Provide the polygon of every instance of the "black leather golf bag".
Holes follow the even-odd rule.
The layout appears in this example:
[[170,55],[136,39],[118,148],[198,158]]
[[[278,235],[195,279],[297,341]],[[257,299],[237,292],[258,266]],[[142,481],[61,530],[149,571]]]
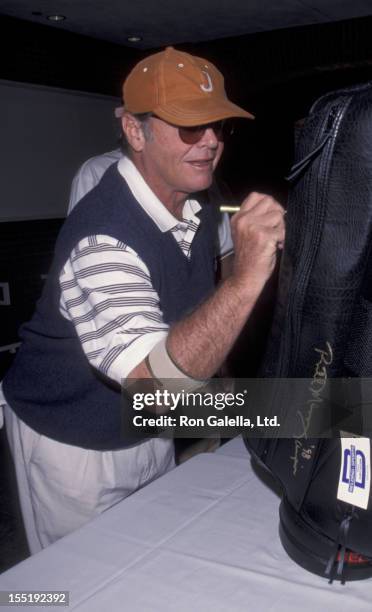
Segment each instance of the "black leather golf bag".
[[[302,418],[303,427],[298,434],[286,439],[247,439],[246,444],[251,453],[279,479],[284,490],[280,511],[280,535],[284,548],[295,561],[307,569],[331,579],[349,580],[372,577],[372,503],[369,491],[372,401],[372,387],[368,378],[372,376],[372,82],[324,95],[314,104],[303,126],[296,146],[295,161],[289,178],[292,182],[288,203],[286,243],[281,265],[276,312],[261,373],[262,377],[308,379],[312,394],[321,380],[336,384],[341,402],[337,402],[327,437],[312,436],[306,417]],[[337,498],[341,480],[351,494],[356,491],[364,495],[364,506]],[[348,401],[352,408],[349,419],[337,419],[337,407],[346,408]],[[364,438],[364,450],[358,450],[359,437],[351,438],[355,433]],[[339,391],[344,384],[346,399]],[[343,444],[340,436],[346,436]]]

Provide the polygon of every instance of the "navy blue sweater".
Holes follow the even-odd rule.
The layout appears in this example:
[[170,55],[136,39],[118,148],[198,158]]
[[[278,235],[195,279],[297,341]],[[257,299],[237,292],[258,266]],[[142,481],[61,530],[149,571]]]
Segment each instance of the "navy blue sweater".
[[41,297],[31,321],[22,326],[20,333],[22,343],[14,362],[4,379],[3,390],[8,403],[19,417],[37,432],[64,443],[100,450],[123,448],[133,443],[133,436],[127,439],[122,430],[122,412],[128,399],[122,394],[119,386],[90,365],[84,353],[73,324],[61,315],[59,309],[60,296],[59,275],[72,250],[80,240],[90,235],[100,234],[109,235],[123,242],[135,250],[148,267],[154,287],[158,294],[165,322],[170,324],[179,320],[196,307],[214,288],[214,244],[216,216],[210,204],[203,205],[199,215],[201,222],[192,244],[191,258],[187,259],[170,232],[162,233],[135,199],[115,166],[109,168],[98,185],[84,197],[64,223],[56,243],[54,260]]

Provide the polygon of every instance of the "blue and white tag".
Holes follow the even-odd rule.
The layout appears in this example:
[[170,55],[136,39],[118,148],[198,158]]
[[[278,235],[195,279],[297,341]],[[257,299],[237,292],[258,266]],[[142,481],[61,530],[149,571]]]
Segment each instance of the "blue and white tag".
[[371,477],[371,465],[370,438],[354,437],[352,438],[341,438],[341,465],[337,496],[338,499],[345,502],[360,508],[367,509],[368,505],[370,491]]

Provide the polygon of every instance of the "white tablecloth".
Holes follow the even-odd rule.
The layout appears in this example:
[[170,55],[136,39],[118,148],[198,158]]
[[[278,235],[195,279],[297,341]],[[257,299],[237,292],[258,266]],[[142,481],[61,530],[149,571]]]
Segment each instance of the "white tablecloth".
[[278,535],[278,496],[253,471],[243,441],[239,438],[228,443],[216,453],[199,455],[114,507],[86,526],[0,576],[0,590],[70,590],[70,608],[32,607],[39,610],[65,609],[83,612],[245,612],[249,611],[262,612],[372,612],[372,580],[329,585],[326,580],[306,572],[288,558],[280,543]]

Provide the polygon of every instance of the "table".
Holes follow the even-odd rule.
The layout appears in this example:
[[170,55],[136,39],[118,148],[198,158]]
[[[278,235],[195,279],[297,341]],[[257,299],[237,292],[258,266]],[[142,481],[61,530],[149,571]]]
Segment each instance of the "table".
[[261,480],[252,468],[248,454],[241,438],[235,438],[214,453],[200,454],[112,508],[89,524],[4,573],[0,577],[0,590],[70,590],[70,608],[32,607],[33,610],[72,610],[82,612],[246,612],[321,612],[372,611],[372,580],[329,585],[326,580],[308,573],[288,558],[280,543],[278,535],[278,515],[279,497],[275,491]]

